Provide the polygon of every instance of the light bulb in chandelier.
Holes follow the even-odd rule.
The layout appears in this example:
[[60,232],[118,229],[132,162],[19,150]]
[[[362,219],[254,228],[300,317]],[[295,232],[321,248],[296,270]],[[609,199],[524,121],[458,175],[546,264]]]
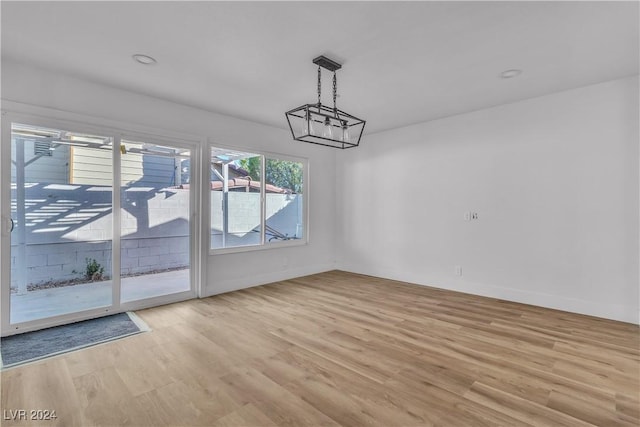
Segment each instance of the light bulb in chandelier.
[[333,139],[333,134],[331,122],[329,118],[330,117],[326,117],[324,122],[323,133],[322,135],[324,139],[325,138],[329,139]]
[[316,132],[315,131],[313,124],[313,120],[311,119],[311,115],[309,111],[307,109],[306,113],[305,118],[302,122],[302,134],[305,135],[312,135]]
[[317,133],[317,128],[316,130],[317,124],[314,124],[314,120],[310,118],[308,124],[309,122],[309,135],[316,135]]
[[342,138],[341,138],[343,142],[350,142],[349,128],[346,121],[342,121],[341,123],[342,131]]

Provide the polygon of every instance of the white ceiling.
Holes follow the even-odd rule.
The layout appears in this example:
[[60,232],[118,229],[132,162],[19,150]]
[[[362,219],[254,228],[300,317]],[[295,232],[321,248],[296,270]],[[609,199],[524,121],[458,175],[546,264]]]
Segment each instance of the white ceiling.
[[[638,74],[639,52],[638,2],[224,2],[1,2],[2,60],[32,64],[112,86],[274,126],[286,128],[285,110],[316,101],[316,67],[310,60],[322,53],[344,64],[338,74],[339,108],[367,120],[367,132],[379,131],[613,79]],[[143,53],[157,58],[158,64],[145,67],[132,61],[131,54]],[[502,71],[515,68],[525,70],[521,76],[511,79],[498,78]],[[323,100],[330,104],[330,74],[324,73]]]

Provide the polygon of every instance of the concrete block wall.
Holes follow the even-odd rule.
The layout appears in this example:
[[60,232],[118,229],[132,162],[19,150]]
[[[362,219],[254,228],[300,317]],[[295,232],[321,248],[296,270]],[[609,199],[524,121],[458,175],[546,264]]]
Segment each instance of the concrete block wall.
[[[227,247],[240,246],[259,244],[260,240],[260,233],[251,231],[260,225],[260,193],[230,192],[228,197],[229,203],[229,234],[227,238]],[[302,236],[303,218],[303,196],[299,194],[267,194],[265,208],[267,225],[288,236]],[[219,191],[211,191],[211,235],[213,248],[222,248],[222,236],[223,224],[222,201],[223,193]],[[271,237],[267,234],[267,240]]]
[[145,273],[156,270],[184,267],[189,264],[189,235],[158,238],[134,239],[123,239],[121,249],[122,258],[121,265],[121,275],[127,275]]
[[303,214],[303,195],[298,195],[266,194],[266,224],[278,231],[288,236],[302,238],[304,225]]
[[[104,269],[104,276],[112,277],[112,252],[111,248],[112,224],[111,187],[66,185],[37,184],[26,189],[25,254],[24,271],[19,273],[17,258],[19,251],[17,229],[12,235],[11,262],[11,286],[16,289],[20,280],[35,286],[69,281],[83,277],[86,271],[87,258],[96,260]],[[180,189],[138,187],[124,189],[122,199],[122,258],[121,273],[125,275],[145,273],[171,268],[187,267],[189,263],[189,191]]]
[[231,192],[228,199],[229,205],[229,233],[245,233],[249,232],[254,228],[260,225],[260,193]]
[[[26,246],[25,279],[28,285],[38,286],[53,282],[60,282],[69,281],[83,277],[85,273],[87,264],[86,259],[95,259],[104,269],[104,276],[112,277],[112,248],[110,240],[101,242],[70,242],[47,244],[35,244]],[[11,263],[11,288],[17,288],[21,276],[17,270],[16,256],[18,247],[12,244]]]
[[147,187],[129,187],[123,193],[122,201],[121,228],[123,238],[145,238],[156,237],[161,238],[168,237],[189,236],[189,190],[183,189],[167,189]]

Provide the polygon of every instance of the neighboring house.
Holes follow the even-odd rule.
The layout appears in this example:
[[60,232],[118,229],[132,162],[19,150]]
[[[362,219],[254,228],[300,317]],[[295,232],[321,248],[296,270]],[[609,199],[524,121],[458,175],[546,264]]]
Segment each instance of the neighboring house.
[[[241,167],[230,162],[228,173],[228,190],[231,192],[245,191],[243,192],[260,192],[261,182],[251,179],[249,172]],[[223,169],[221,163],[212,163],[211,180],[211,190],[216,191],[223,191],[224,184]],[[265,186],[265,193],[284,194],[292,194],[291,190],[283,188],[267,183]]]
[[[43,183],[111,186],[112,151],[110,146],[106,146],[107,149],[92,148],[58,143],[53,139],[26,139],[22,139],[24,146],[24,178],[26,183]],[[159,151],[155,153],[145,152],[145,144],[122,140],[123,152],[121,159],[121,186],[170,187],[188,182],[189,159],[185,158],[175,158],[176,153]],[[16,182],[16,168],[12,167],[12,182]],[[16,153],[14,138],[12,152]]]

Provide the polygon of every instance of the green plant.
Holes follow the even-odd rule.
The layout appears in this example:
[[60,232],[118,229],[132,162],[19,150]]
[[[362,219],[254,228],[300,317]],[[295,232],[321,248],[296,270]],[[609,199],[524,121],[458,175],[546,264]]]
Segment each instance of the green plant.
[[[266,183],[274,185],[281,188],[289,190],[294,193],[301,193],[303,190],[303,171],[302,164],[298,162],[284,160],[270,159],[266,159],[265,179]],[[261,181],[261,156],[254,156],[256,157],[245,158],[238,161],[239,166],[246,170],[251,178],[257,181]]]
[[96,281],[94,280],[101,280],[104,271],[104,267],[94,259],[87,258],[85,259],[86,263],[85,276],[88,280]]

